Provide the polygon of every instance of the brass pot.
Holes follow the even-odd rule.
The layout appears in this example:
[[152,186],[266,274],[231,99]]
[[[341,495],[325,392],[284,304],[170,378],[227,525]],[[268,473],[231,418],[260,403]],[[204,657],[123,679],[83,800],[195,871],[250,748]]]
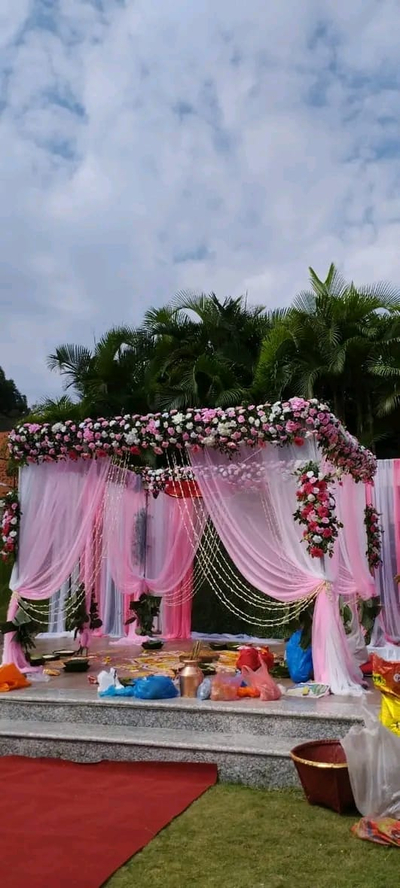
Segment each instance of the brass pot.
[[182,697],[196,698],[198,688],[202,682],[204,677],[199,665],[199,661],[197,660],[188,659],[183,661],[184,665],[179,675],[180,691]]

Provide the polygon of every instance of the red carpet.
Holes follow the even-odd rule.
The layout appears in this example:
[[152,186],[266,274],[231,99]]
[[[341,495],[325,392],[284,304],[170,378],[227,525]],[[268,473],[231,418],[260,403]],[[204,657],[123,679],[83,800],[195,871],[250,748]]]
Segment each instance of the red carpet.
[[150,841],[164,827],[217,781],[217,770],[215,765],[154,762],[81,764],[49,759],[33,759],[12,756],[0,758],[0,888],[99,888],[110,875]]

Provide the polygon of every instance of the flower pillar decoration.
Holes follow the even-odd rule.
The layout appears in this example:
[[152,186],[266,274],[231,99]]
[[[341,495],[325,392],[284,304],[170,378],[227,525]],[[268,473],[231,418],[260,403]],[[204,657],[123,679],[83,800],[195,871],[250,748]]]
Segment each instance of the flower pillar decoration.
[[316,463],[309,462],[296,472],[299,486],[297,493],[298,507],[293,517],[299,523],[306,526],[303,532],[303,540],[311,557],[320,558],[326,556],[333,557],[334,544],[342,525],[337,518],[335,508],[335,499],[329,489],[329,485],[334,479],[334,475],[327,473],[322,473]]
[[18,549],[18,536],[21,513],[17,491],[9,491],[0,503],[0,507],[3,508],[3,515],[1,525],[0,558],[7,563],[12,563],[16,560]]
[[366,529],[367,543],[367,547],[366,554],[371,574],[382,563],[381,552],[382,535],[383,531],[379,521],[380,516],[375,507],[371,505],[366,505],[364,512],[364,524]]

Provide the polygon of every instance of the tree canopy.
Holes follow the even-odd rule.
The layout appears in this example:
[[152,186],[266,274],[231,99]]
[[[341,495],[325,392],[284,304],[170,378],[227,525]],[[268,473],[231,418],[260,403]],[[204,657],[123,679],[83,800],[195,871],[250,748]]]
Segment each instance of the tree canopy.
[[310,289],[299,294],[287,308],[267,311],[264,306],[249,305],[245,297],[218,299],[215,294],[179,293],[169,305],[147,310],[140,328],[116,327],[107,332],[92,350],[77,344],[60,345],[48,359],[48,366],[62,375],[67,395],[57,401],[45,401],[35,408],[35,417],[42,420],[115,415],[126,412],[141,413],[200,406],[227,406],[268,401],[298,395],[308,398],[315,396],[328,402],[335,413],[360,440],[383,455],[397,455],[400,430],[400,290],[385,283],[357,287],[343,278],[332,264],[324,280],[310,267]]
[[7,379],[4,371],[0,366],[0,431],[6,431],[11,429],[16,419],[27,414],[27,401],[25,396],[20,393],[13,379]]

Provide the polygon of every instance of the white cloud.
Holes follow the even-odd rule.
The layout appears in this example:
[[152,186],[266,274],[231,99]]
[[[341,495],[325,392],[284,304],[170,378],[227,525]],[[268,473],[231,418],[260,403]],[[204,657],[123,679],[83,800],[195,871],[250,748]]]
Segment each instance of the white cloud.
[[91,342],[113,323],[139,323],[145,307],[170,299],[178,288],[213,289],[221,296],[248,291],[250,299],[272,306],[288,302],[306,283],[310,263],[323,273],[334,259],[348,276],[360,281],[386,278],[400,283],[398,240],[400,221],[398,3],[393,0],[286,0],[282,3],[179,0],[4,0],[0,11],[2,175],[0,189],[0,298],[1,304],[0,363],[31,399],[60,390],[60,381],[46,371],[45,356],[61,341]]

